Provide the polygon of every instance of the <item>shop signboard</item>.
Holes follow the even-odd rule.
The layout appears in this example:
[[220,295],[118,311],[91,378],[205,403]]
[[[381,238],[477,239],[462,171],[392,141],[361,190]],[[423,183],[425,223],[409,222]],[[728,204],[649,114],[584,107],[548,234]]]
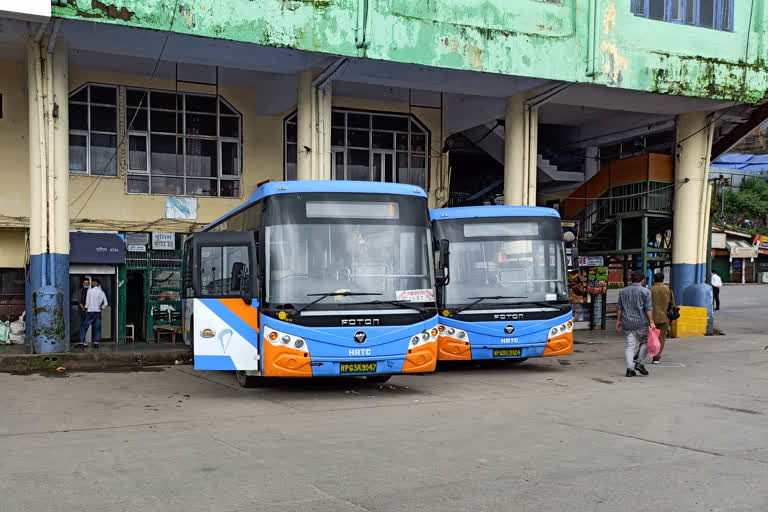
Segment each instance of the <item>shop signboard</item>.
[[604,266],[604,258],[601,256],[583,256],[579,258],[579,266],[584,267],[600,267]]
[[755,235],[753,242],[753,246],[758,248],[758,254],[763,254],[768,255],[768,236],[762,235]]
[[728,243],[731,258],[753,258],[757,256],[758,252],[758,248],[748,244],[745,242],[740,242]]
[[152,235],[152,250],[175,250],[175,233],[163,233],[153,232]]
[[96,264],[121,265],[125,263],[125,246],[123,241],[117,234],[111,233],[85,232],[70,232],[70,263]]

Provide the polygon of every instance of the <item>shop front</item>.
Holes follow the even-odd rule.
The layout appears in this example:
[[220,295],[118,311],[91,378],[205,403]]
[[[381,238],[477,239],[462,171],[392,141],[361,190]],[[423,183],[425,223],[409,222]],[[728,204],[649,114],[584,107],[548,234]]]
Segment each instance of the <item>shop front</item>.
[[[70,297],[70,344],[80,343],[80,331],[81,319],[79,303],[79,296],[85,278],[92,284],[94,279],[99,281],[109,304],[102,314],[101,339],[107,341],[116,339],[118,318],[117,313],[120,307],[118,289],[118,271],[125,263],[125,251],[123,239],[116,233],[76,231],[70,233],[70,273],[69,277]],[[89,330],[85,341],[92,341],[92,330]]]
[[755,276],[756,266],[755,262],[758,256],[758,248],[742,240],[730,240],[726,242],[726,247],[729,253],[730,261],[730,282],[735,283],[755,283]]

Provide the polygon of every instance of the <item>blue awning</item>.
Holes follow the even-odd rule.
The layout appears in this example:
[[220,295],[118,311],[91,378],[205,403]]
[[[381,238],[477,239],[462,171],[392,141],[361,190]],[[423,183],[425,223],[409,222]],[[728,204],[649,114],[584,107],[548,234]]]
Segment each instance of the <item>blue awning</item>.
[[103,264],[120,265],[125,263],[125,255],[124,242],[119,235],[110,233],[70,232],[70,263]]

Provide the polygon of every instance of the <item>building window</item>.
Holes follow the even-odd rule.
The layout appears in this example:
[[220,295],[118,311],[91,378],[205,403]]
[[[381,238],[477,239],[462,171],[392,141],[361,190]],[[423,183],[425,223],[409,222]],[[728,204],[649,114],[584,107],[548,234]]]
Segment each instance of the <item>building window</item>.
[[241,115],[223,99],[208,95],[127,88],[126,93],[127,161],[127,192],[132,193],[225,197],[240,197],[242,160],[241,137]]
[[734,0],[631,0],[631,11],[636,15],[652,19],[677,23],[682,23],[720,30],[733,31]]
[[118,90],[115,86],[87,84],[69,94],[69,139],[70,147],[69,152],[70,172],[80,174],[117,176],[117,155],[118,114],[117,103]]
[[[331,158],[332,180],[376,181],[413,184],[427,189],[428,169],[429,132],[417,120],[408,115],[383,113],[369,113],[334,109],[332,113]],[[297,175],[297,117],[295,113],[285,120],[285,171],[287,180],[295,180]]]

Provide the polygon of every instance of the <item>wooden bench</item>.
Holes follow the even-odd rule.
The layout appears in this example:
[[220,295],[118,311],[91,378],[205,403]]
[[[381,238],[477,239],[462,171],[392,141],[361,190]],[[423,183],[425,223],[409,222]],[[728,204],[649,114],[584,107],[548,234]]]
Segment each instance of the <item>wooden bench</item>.
[[172,345],[175,344],[176,334],[182,332],[182,326],[166,325],[156,325],[152,327],[155,331],[157,343],[160,343],[160,337],[161,333],[166,333],[170,335]]

